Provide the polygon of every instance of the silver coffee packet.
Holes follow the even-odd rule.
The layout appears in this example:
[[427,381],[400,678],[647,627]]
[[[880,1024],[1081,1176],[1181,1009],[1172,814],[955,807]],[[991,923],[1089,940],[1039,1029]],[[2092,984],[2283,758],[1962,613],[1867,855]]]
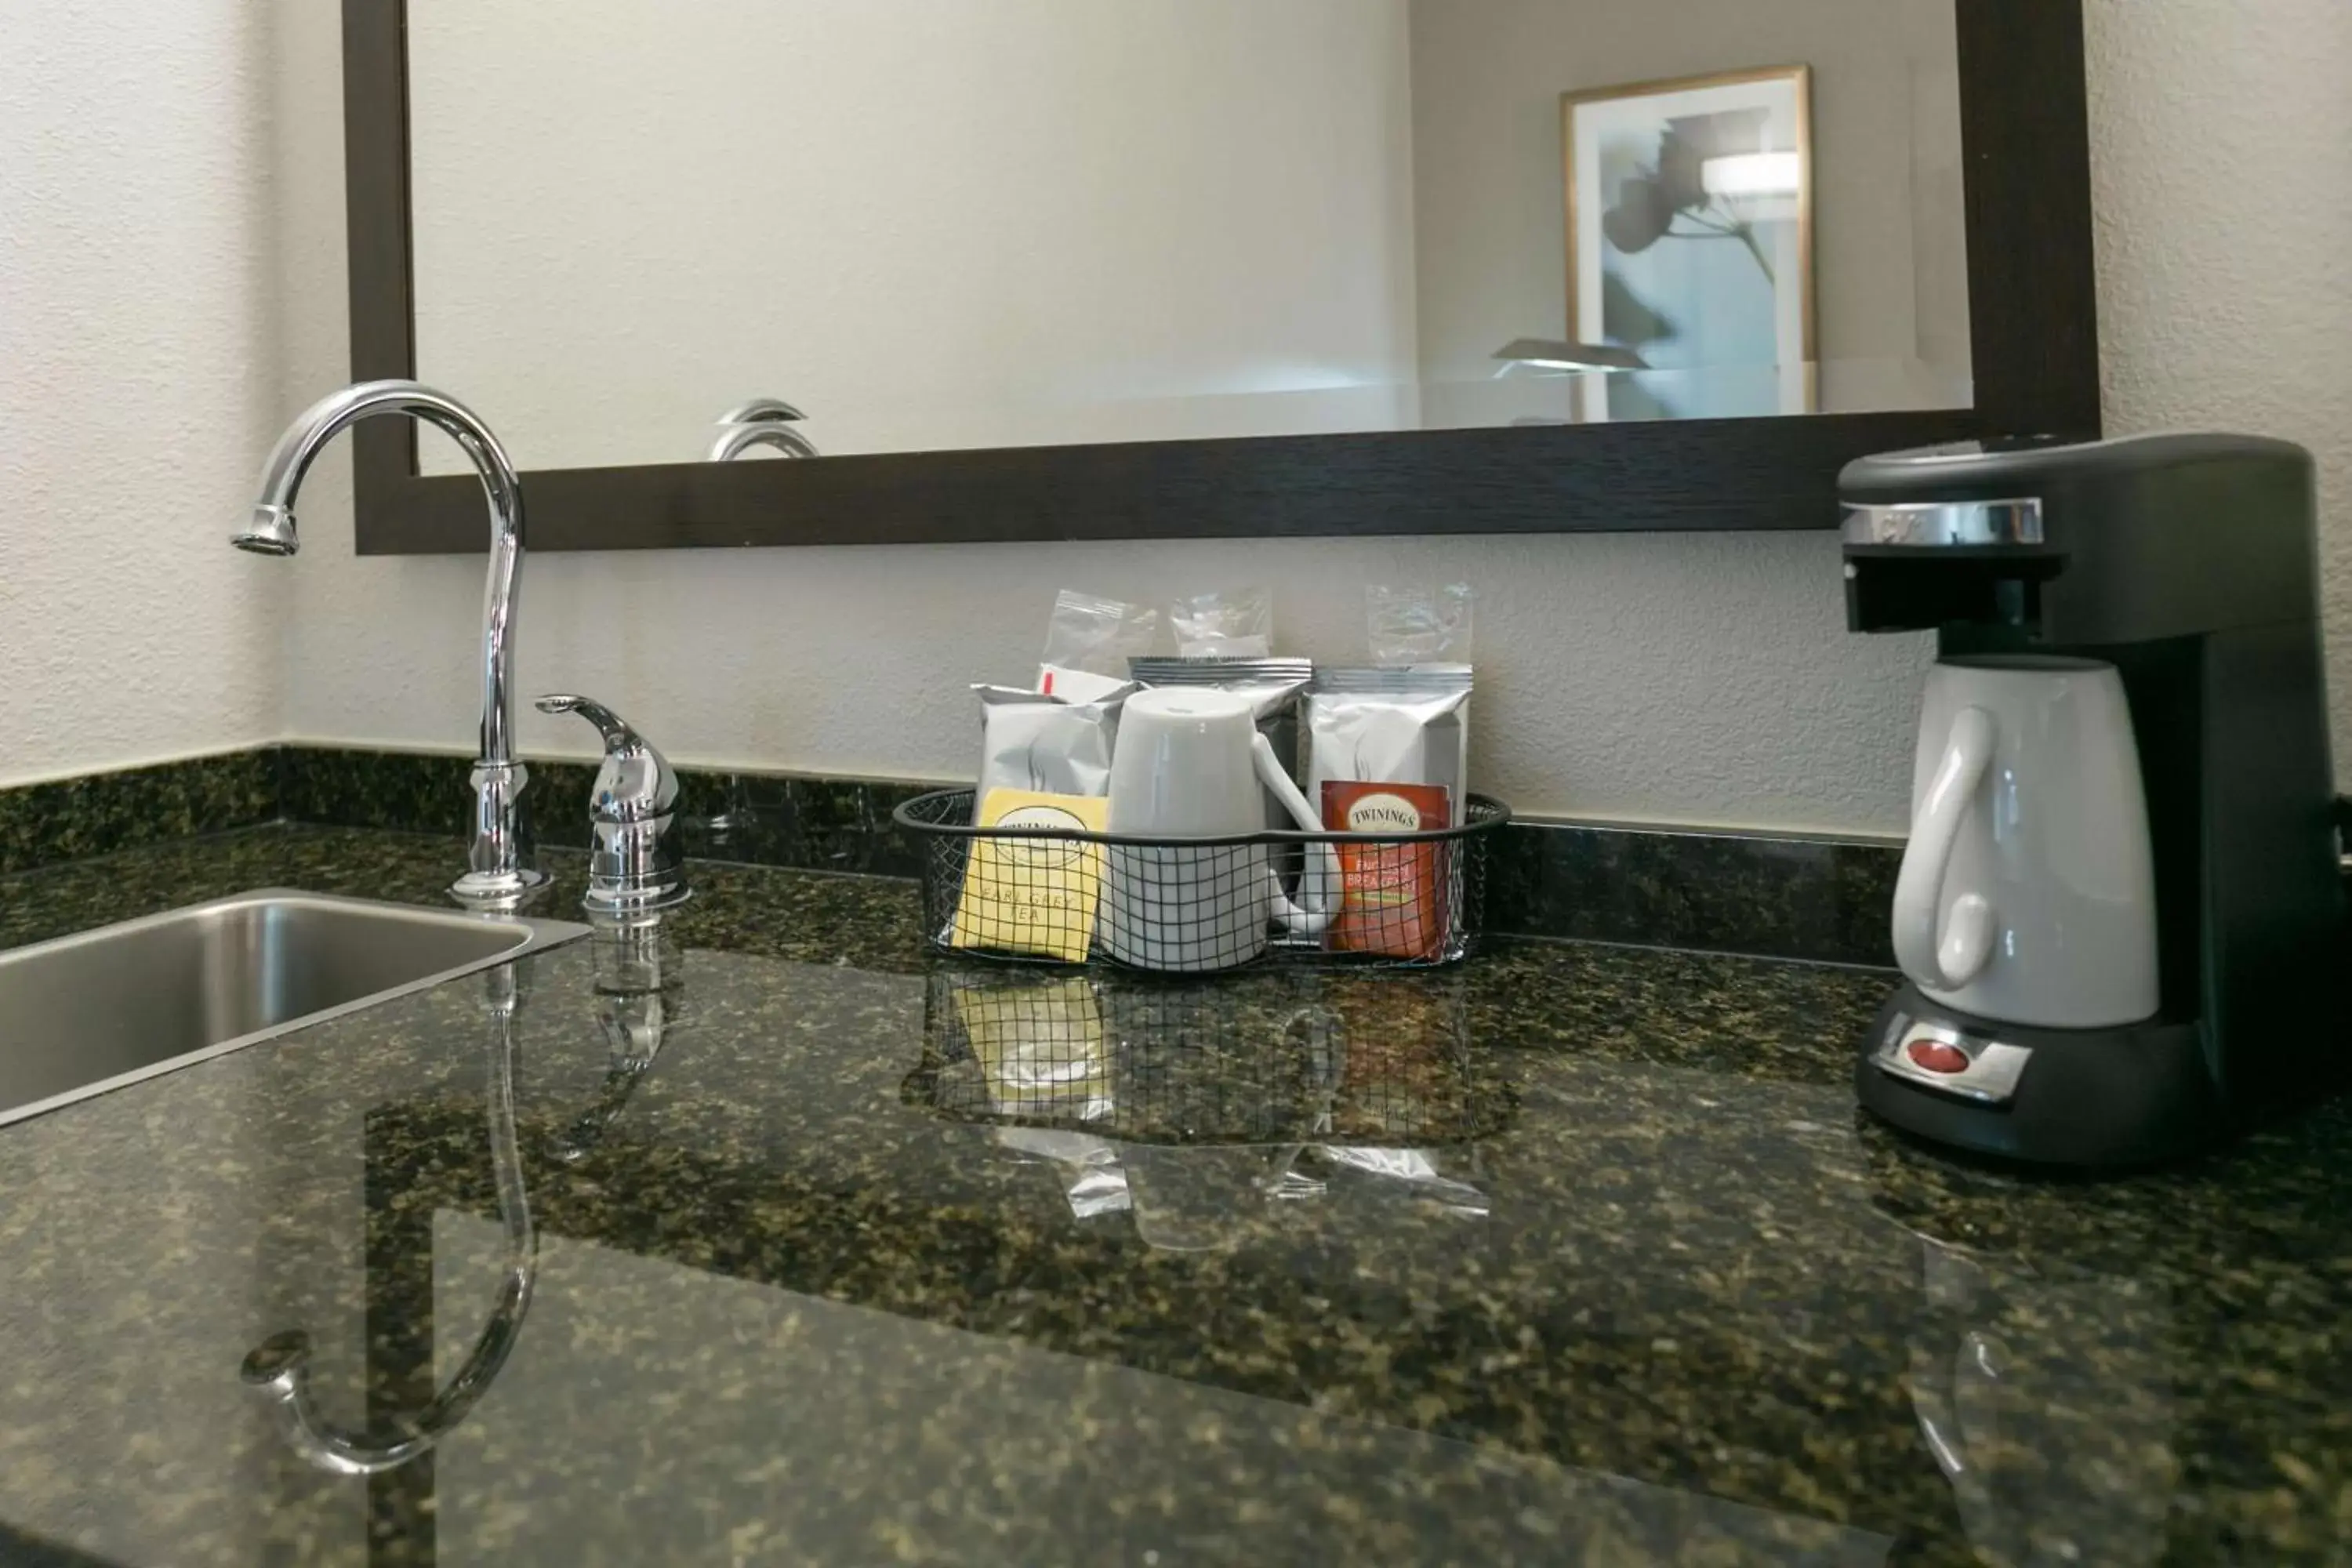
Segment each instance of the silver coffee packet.
[[1466,797],[1469,704],[1474,673],[1469,665],[1432,665],[1410,668],[1319,669],[1306,700],[1308,753],[1307,788],[1310,801],[1322,812],[1324,784],[1334,781],[1438,785],[1447,789],[1453,822],[1461,822]]
[[986,685],[974,687],[982,706],[983,744],[974,806],[986,802],[992,790],[1002,788],[1098,798],[1108,795],[1118,714],[1127,697],[1139,688],[1129,682],[1093,700],[1075,703],[1038,692]]

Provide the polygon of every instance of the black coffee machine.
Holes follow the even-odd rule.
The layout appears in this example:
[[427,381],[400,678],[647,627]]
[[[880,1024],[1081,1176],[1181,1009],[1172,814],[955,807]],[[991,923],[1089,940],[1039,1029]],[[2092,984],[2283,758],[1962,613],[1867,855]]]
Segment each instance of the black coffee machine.
[[1857,1072],[1859,1098],[1886,1121],[1931,1140],[2021,1162],[2091,1168],[2145,1164],[2183,1154],[2333,1088],[2342,1071],[2345,895],[2336,826],[2317,585],[2313,462],[2300,447],[2256,437],[2179,434],[2084,444],[1975,443],[1864,458],[1841,476],[1849,624],[1855,632],[1935,630],[1944,658],[2024,653],[2084,657],[2116,666],[2124,685],[2145,784],[2157,895],[2160,1009],[2148,1022],[2107,1029],[2040,1029],[1957,1014],[1906,983],[1877,1017]]

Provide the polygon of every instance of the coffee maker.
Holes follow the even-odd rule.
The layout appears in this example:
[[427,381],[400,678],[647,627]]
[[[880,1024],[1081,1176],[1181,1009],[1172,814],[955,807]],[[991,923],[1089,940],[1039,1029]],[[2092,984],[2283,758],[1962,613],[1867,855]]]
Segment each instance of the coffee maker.
[[2312,458],[2300,447],[2275,440],[2221,435],[2165,435],[2090,443],[1971,443],[1864,458],[1841,476],[1849,629],[1870,633],[1933,630],[1945,661],[2052,655],[2112,665],[2120,676],[2138,755],[2154,878],[2158,1009],[2145,1020],[2101,1028],[2054,1028],[1958,1012],[1908,979],[1876,1018],[1857,1067],[1859,1098],[1878,1117],[1923,1138],[2013,1161],[2092,1169],[2148,1164],[2192,1152],[2333,1086],[2347,1043],[2338,1003],[2345,923],[2319,617]]

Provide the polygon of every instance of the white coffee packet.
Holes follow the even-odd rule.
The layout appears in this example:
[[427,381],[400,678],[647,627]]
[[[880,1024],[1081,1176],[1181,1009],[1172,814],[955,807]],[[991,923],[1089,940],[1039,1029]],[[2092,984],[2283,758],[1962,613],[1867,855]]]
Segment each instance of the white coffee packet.
[[1447,789],[1454,821],[1461,820],[1467,781],[1467,712],[1474,674],[1469,665],[1435,665],[1406,668],[1341,668],[1318,670],[1307,698],[1308,798],[1321,810],[1325,784],[1335,781],[1435,785]]
[[1072,702],[1042,693],[983,685],[973,688],[982,704],[983,747],[974,801],[985,802],[991,791],[1001,788],[1064,795],[1101,796],[1108,795],[1118,711],[1137,686],[1122,681],[1097,700]]

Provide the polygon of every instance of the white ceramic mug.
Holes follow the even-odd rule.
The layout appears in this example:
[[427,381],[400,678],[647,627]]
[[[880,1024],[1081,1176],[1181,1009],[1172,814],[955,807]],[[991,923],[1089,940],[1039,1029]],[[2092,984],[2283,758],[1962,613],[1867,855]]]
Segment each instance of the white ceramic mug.
[[1893,941],[1901,968],[1931,998],[1987,1019],[2056,1028],[2105,1027],[2148,1019],[2159,1007],[2156,900],[2150,841],[2137,749],[2121,679],[2110,664],[2032,655],[1951,658],[1936,665],[1928,677],[1915,765],[1912,830],[1896,886]]
[[[1302,937],[1320,935],[1335,915],[1340,879],[1336,856],[1327,844],[1311,848],[1297,903],[1285,894],[1264,844],[1109,846],[1097,933],[1105,950],[1120,962],[1155,970],[1195,972],[1229,968],[1263,953],[1273,923]],[[1108,829],[1113,834],[1174,839],[1241,837],[1265,829],[1265,789],[1276,795],[1304,830],[1320,831],[1321,823],[1257,730],[1254,706],[1246,697],[1210,689],[1162,687],[1128,698],[1120,715],[1109,784]]]

